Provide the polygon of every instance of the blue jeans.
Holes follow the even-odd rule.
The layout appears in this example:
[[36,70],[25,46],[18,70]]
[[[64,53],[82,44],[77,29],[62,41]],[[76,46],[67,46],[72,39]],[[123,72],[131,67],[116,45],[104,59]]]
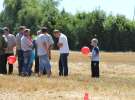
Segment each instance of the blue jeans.
[[21,50],[17,50],[18,60],[18,70],[20,76],[22,72],[22,70],[24,63],[23,51]]
[[43,73],[44,69],[45,69],[47,73],[50,73],[51,69],[51,67],[48,55],[42,55],[44,56],[39,56],[39,72],[42,73]]
[[24,63],[23,69],[23,73],[27,75],[31,75],[32,71],[31,69],[32,67],[31,57],[32,55],[32,50],[28,50],[30,51],[23,51]]
[[64,74],[64,76],[68,76],[68,55],[70,54],[66,53],[62,53],[64,54],[60,54],[59,65],[59,76],[63,76]]

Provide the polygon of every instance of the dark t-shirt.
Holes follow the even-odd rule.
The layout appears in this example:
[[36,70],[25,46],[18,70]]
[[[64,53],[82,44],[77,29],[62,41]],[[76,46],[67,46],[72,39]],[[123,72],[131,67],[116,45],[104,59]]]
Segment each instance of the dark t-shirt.
[[0,35],[0,55],[4,54],[5,52],[4,48],[7,48],[7,43],[4,37],[5,36]]

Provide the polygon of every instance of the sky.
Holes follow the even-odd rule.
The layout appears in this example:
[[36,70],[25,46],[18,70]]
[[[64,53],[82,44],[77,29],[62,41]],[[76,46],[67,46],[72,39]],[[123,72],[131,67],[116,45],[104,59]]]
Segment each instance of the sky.
[[3,1],[5,0],[0,0],[0,11],[4,10],[3,9]]
[[[133,19],[134,13],[135,4],[135,0],[61,0],[58,8],[61,10],[64,8],[65,10],[66,11],[70,13],[74,14],[78,12],[84,12],[82,11],[89,12],[90,12],[98,8],[100,8],[100,9],[105,11],[107,14],[107,15],[111,14],[115,15],[119,14],[124,15],[128,18],[131,19]],[[2,11],[3,7],[3,1],[5,0],[0,0],[0,11]]]

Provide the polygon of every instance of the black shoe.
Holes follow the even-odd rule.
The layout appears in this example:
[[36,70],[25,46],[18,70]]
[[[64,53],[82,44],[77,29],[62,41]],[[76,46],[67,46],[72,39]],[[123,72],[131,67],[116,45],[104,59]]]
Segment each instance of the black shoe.
[[43,72],[43,75],[46,75],[47,73],[45,69]]
[[63,75],[66,77],[69,75],[67,74]]
[[12,73],[13,72],[8,72],[8,75],[11,75]]
[[63,76],[63,73],[59,73],[59,76]]
[[27,74],[23,73],[19,76],[25,77],[26,75]]

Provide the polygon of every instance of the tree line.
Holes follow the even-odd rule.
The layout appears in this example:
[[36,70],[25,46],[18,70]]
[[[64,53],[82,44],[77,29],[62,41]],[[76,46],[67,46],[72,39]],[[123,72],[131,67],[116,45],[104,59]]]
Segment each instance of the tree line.
[[122,15],[118,15],[114,16],[110,14],[111,15],[108,15],[103,11],[99,9],[95,9],[94,11],[86,13],[87,12],[76,13],[78,14],[73,15],[65,11],[64,9],[61,11],[58,10],[58,6],[60,2],[61,1],[55,0],[4,0],[4,5],[3,3],[4,8],[2,12],[0,14],[0,25],[1,27],[5,26],[9,27],[14,34],[16,34],[19,25],[24,25],[31,29],[33,36],[40,27],[44,26],[48,27],[50,34],[54,29],[58,29],[62,32],[67,35],[69,41],[69,45],[71,50],[79,50],[83,46],[89,46],[90,44],[90,40],[95,37],[98,38],[99,42],[99,46],[101,50],[106,51],[135,51],[135,21],[127,19],[126,17]]

